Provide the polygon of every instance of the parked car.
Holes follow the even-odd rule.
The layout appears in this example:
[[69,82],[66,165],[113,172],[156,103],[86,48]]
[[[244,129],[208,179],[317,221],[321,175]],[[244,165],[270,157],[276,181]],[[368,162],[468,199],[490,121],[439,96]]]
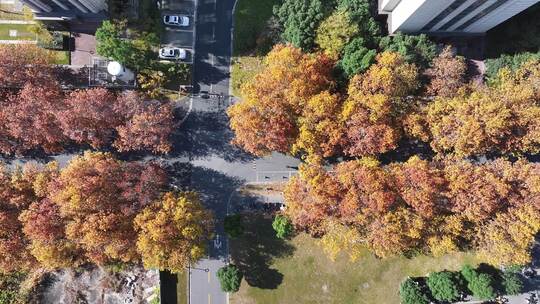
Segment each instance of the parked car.
[[159,58],[163,59],[174,60],[183,60],[187,58],[187,52],[185,49],[174,47],[164,47],[159,50]]
[[175,26],[188,27],[189,25],[189,17],[188,17],[184,15],[165,15],[164,17],[163,15],[163,20],[166,25]]

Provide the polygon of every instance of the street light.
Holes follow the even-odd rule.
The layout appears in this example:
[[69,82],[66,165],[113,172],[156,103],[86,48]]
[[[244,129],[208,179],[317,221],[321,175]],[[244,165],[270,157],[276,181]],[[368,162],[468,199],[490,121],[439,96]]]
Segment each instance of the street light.
[[190,269],[199,270],[206,272],[209,272],[209,268],[204,268],[190,267]]

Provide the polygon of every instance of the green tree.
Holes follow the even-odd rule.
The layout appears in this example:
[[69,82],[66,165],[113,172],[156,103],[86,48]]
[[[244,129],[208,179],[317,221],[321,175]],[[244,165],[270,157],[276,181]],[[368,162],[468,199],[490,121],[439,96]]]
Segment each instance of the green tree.
[[147,68],[150,64],[150,60],[154,55],[152,47],[159,44],[159,38],[157,34],[149,32],[139,32],[135,31],[129,38],[125,37],[126,27],[126,22],[122,21],[118,22],[104,21],[101,26],[96,32],[96,37],[97,43],[96,50],[99,55],[115,60],[135,69],[140,70]]
[[242,274],[237,266],[231,264],[223,267],[218,270],[217,275],[221,285],[221,289],[225,292],[235,292],[239,290],[240,285],[242,278]]
[[428,304],[429,300],[417,282],[410,278],[408,278],[401,283],[399,291],[400,296],[402,304]]
[[286,0],[279,6],[274,6],[274,14],[283,28],[282,39],[293,44],[295,46],[307,50],[312,49],[315,37],[315,32],[319,24],[324,18],[324,6],[322,0]]
[[461,270],[461,274],[465,279],[467,283],[467,288],[472,292],[473,296],[479,299],[485,300],[489,299],[493,299],[496,295],[495,290],[493,286],[493,280],[492,276],[486,273],[481,273],[476,270],[469,265],[464,265]]
[[506,271],[502,273],[502,284],[504,288],[505,293],[508,295],[515,295],[520,294],[523,290],[523,282],[519,274],[515,272],[511,271]]
[[429,275],[426,282],[433,296],[436,300],[443,301],[456,301],[459,297],[459,290],[458,285],[456,281],[455,274],[449,271],[443,271],[439,272],[434,272]]
[[343,54],[342,58],[338,65],[344,73],[345,77],[350,78],[355,75],[361,73],[365,72],[374,62],[377,54],[376,50],[366,48],[366,43],[364,38],[356,37],[349,43],[344,47]]
[[227,235],[231,238],[236,238],[242,235],[244,231],[244,228],[241,215],[237,214],[234,215],[226,216],[224,220],[224,229]]
[[122,37],[125,30],[125,23],[114,23],[107,20],[102,23],[101,27],[96,30],[96,39],[97,43],[96,48],[97,53],[101,56],[113,59],[127,65],[134,50],[133,46],[129,40]]
[[437,55],[436,44],[430,40],[425,34],[417,35],[406,35],[398,32],[396,35],[382,38],[380,42],[380,48],[385,51],[397,52],[401,54],[407,62],[416,64],[419,67],[424,69],[428,67],[433,59]]
[[361,37],[365,39],[369,48],[374,48],[377,46],[381,33],[381,27],[375,20],[371,14],[372,10],[371,4],[369,0],[337,0],[337,9],[348,12],[353,22],[357,24],[359,28],[358,37]]
[[338,58],[347,44],[359,31],[358,24],[354,23],[348,12],[339,10],[337,10],[322,22],[317,30],[316,42],[326,55],[332,58]]
[[291,236],[294,228],[291,221],[285,216],[281,215],[277,215],[274,219],[273,223],[272,224],[273,229],[276,231],[276,236],[281,239],[285,239]]

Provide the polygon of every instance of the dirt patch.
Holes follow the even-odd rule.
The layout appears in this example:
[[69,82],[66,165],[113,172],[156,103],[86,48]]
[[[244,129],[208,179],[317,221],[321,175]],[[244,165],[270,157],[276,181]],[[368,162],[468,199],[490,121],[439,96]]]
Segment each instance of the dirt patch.
[[65,269],[49,274],[43,284],[46,286],[41,294],[39,303],[63,304],[80,303],[115,304],[138,303],[148,303],[154,295],[154,290],[159,284],[159,276],[158,272],[154,270],[148,271],[138,266],[132,266],[121,272],[112,273],[102,268],[93,266],[80,270]]

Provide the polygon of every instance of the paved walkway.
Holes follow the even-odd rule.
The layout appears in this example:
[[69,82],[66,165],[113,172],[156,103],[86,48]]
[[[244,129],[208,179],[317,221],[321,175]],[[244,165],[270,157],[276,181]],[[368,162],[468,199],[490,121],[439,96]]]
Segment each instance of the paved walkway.
[[92,65],[92,59],[96,54],[96,47],[97,43],[94,35],[79,33],[74,36],[74,49],[71,53],[71,64],[77,66]]

